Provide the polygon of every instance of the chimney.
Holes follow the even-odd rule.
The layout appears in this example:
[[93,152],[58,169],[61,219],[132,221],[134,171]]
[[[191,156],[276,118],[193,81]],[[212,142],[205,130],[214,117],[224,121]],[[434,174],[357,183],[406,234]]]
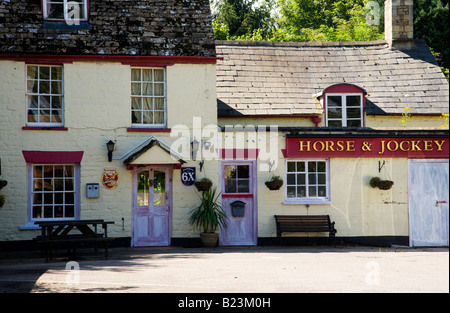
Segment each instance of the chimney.
[[413,9],[413,0],[385,0],[385,38],[391,49],[395,48],[401,50],[407,50],[417,48],[414,42]]

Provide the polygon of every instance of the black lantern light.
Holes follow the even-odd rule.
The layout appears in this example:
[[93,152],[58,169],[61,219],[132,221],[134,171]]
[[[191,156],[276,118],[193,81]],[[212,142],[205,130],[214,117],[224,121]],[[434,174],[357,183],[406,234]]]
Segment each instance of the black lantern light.
[[108,156],[108,161],[111,162],[112,162],[112,154],[114,150],[115,142],[114,143],[111,139],[106,145],[107,146]]
[[196,160],[196,156],[200,146],[200,142],[198,141],[194,138],[194,139],[191,143],[192,152],[192,156],[193,160]]

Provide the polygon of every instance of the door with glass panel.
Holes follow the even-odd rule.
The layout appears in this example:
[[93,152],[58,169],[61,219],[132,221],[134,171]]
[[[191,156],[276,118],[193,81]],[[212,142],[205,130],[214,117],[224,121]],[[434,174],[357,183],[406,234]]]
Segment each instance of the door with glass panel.
[[256,207],[256,161],[244,161],[240,162],[230,161],[226,161],[221,164],[222,190],[222,204],[228,218],[228,229],[220,229],[220,245],[225,246],[240,246],[257,245]]
[[133,178],[133,239],[132,237],[133,246],[166,246],[170,245],[171,220],[171,171],[169,166],[147,166],[134,169]]

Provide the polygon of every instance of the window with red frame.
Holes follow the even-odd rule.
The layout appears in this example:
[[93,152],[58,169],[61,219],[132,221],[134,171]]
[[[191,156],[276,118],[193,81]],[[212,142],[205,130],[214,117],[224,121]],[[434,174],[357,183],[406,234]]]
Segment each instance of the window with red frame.
[[68,22],[87,21],[88,15],[88,0],[42,0],[43,15],[45,20],[52,21],[64,21]]

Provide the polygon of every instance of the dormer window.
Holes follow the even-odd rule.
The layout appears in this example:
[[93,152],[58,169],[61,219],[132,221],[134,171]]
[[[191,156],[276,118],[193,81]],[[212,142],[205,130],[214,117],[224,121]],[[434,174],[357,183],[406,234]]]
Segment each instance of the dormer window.
[[68,23],[68,24],[75,23],[82,21],[87,21],[88,13],[88,0],[43,0],[43,15],[45,20],[50,21],[64,21]]
[[351,84],[337,84],[326,88],[318,95],[321,99],[324,108],[325,122],[327,127],[364,127],[364,112],[366,91],[362,88]]
[[326,101],[327,106],[326,115],[326,120],[327,126],[332,127],[363,127],[363,98],[361,94],[327,94]]

